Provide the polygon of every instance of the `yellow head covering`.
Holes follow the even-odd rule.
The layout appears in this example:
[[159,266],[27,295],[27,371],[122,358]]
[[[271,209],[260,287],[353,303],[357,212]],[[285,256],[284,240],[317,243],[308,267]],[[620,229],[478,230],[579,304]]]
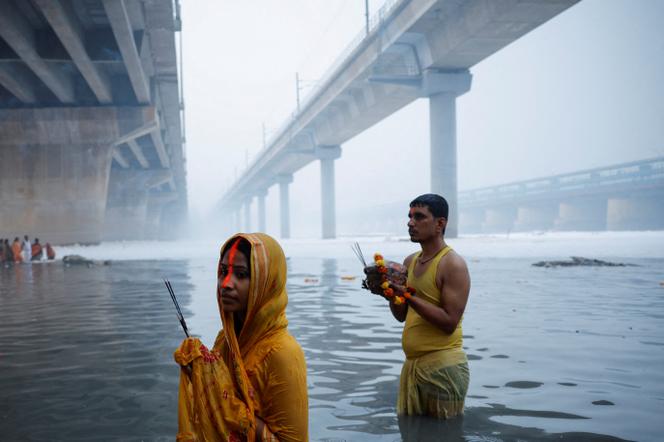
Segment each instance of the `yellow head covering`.
[[[288,323],[285,312],[288,299],[286,289],[286,276],[287,272],[285,255],[279,244],[269,235],[260,233],[234,235],[221,247],[218,269],[218,282],[217,297],[223,328],[215,343],[214,350],[223,354],[228,366],[232,368],[239,392],[248,404],[256,402],[245,370],[260,362],[273,347],[273,339],[280,333],[286,330]],[[251,276],[247,309],[240,337],[236,337],[233,314],[223,311],[221,300],[221,264],[224,250],[240,238],[247,240],[251,246],[251,254],[249,262]]]

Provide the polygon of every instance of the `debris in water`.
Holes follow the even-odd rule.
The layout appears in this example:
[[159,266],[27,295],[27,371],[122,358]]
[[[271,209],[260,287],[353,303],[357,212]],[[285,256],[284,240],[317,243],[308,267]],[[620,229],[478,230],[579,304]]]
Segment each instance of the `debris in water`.
[[596,267],[616,267],[635,266],[634,264],[616,263],[595,259],[580,257],[576,257],[572,256],[571,260],[563,261],[564,260],[556,261],[542,261],[531,264],[537,267],[543,267],[547,268],[554,267],[587,266]]

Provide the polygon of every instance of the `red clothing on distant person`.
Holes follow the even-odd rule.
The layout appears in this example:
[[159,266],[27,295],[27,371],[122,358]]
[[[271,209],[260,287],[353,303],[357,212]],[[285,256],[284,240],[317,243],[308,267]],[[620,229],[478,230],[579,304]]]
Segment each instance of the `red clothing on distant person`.
[[12,245],[12,249],[14,257],[15,262],[19,263],[23,261],[22,254],[21,256],[22,247],[21,243],[18,241],[14,241]]
[[55,252],[53,248],[51,247],[50,243],[46,243],[46,251],[47,257],[50,261],[51,260],[55,259]]
[[41,244],[37,243],[33,243],[31,247],[31,259],[34,260],[39,260],[42,258],[43,254],[43,250]]

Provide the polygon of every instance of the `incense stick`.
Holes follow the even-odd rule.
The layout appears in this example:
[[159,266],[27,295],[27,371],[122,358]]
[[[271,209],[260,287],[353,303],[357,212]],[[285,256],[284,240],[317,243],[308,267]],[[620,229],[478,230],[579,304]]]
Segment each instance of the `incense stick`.
[[365,260],[360,246],[358,242],[355,242],[351,247],[351,248],[356,255],[363,266],[363,267],[367,267],[366,261]]
[[164,278],[164,282],[168,290],[176,309],[176,315],[181,325],[186,336],[189,337],[188,328],[185,321],[178,302],[170,282]]

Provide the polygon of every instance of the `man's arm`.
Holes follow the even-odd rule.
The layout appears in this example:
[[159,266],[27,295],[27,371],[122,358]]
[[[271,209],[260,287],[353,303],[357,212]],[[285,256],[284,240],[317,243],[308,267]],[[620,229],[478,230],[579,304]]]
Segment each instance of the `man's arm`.
[[[396,320],[400,322],[404,322],[406,318],[407,314],[408,307],[408,303],[404,303],[400,305],[396,305],[394,301],[395,299],[394,297],[389,300],[389,304],[391,312]],[[414,258],[415,254],[411,254],[405,259],[403,264],[407,272],[411,263]]]
[[447,334],[452,334],[456,328],[464,312],[468,299],[470,287],[470,278],[465,261],[457,254],[448,256],[440,261],[436,279],[441,289],[441,307],[436,306],[416,296],[410,297],[408,304],[426,320]]

